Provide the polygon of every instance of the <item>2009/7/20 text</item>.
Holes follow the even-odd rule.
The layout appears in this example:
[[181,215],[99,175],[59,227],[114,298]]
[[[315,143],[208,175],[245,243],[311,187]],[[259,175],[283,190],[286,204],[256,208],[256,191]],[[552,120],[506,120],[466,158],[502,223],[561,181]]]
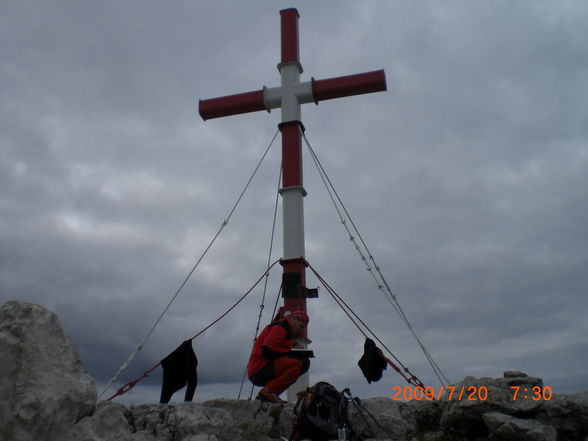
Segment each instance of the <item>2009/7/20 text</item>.
[[423,387],[404,386],[406,387],[394,386],[393,391],[392,401],[407,401],[414,400],[419,401],[424,400],[429,401],[445,399],[449,401],[453,400],[484,401],[488,399],[488,389],[484,386],[463,386],[459,387],[453,386],[441,386],[438,390],[431,386]]
[[[449,401],[455,400],[456,401],[464,400],[471,401],[483,401],[487,400],[489,396],[489,392],[487,386],[463,386],[442,386],[437,389],[430,386],[424,387],[404,386],[406,387],[394,386],[392,400],[395,401],[409,401],[413,400],[420,401],[424,400],[428,401],[439,400],[443,399]],[[546,401],[552,399],[552,391],[550,387],[541,387],[535,386],[529,390],[521,388],[517,386],[511,386],[512,398],[513,401],[517,400],[528,399],[535,401],[542,400]]]

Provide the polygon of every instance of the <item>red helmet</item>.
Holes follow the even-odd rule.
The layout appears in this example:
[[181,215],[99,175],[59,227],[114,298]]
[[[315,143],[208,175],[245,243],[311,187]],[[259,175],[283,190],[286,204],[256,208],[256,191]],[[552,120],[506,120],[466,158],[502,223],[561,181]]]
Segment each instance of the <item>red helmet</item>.
[[309,318],[306,312],[302,310],[295,310],[290,313],[287,317],[291,317],[295,318],[300,321],[306,325],[308,324],[309,320]]

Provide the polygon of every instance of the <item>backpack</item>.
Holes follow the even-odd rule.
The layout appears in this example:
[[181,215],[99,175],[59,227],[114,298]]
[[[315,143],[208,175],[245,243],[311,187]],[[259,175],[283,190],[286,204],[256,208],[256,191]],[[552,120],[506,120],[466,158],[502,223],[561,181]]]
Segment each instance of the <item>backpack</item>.
[[330,384],[325,382],[318,382],[313,386],[298,394],[298,399],[294,411],[296,418],[292,435],[289,441],[296,441],[302,439],[308,439],[315,441],[337,440],[342,439],[349,440],[356,439],[350,423],[348,419],[347,408],[348,403],[343,394]]

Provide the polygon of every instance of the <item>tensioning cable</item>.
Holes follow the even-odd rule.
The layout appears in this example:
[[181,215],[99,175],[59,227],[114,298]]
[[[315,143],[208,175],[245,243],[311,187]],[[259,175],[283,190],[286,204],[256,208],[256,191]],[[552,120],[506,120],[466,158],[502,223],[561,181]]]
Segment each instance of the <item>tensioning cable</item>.
[[247,190],[274,142],[280,130],[277,130],[254,170],[244,187],[228,215],[221,224],[218,230],[210,242],[175,292],[155,322],[142,341],[133,351],[121,366],[118,371],[109,381],[98,397],[101,397],[127,368],[142,349],[173,303],[182,291],[195,271],[202,261],[228,223]]
[[[435,374],[442,385],[448,385],[449,382],[439,366],[416,333],[408,318],[399,303],[396,295],[391,289],[380,269],[367,245],[338,194],[314,150],[308,140],[304,131],[300,131],[303,138],[318,171],[342,224],[355,248],[370,274],[376,283],[379,291],[383,293],[385,297],[391,304],[411,333],[431,366]],[[355,239],[357,235],[359,242]]]
[[[273,214],[272,227],[270,237],[267,263],[267,267],[269,268],[272,257],[275,234],[277,216],[279,201],[279,190],[282,177],[282,168],[280,164],[280,170],[278,174],[278,179],[277,188],[275,193],[275,197]],[[254,344],[257,338],[265,305],[269,273],[266,273],[263,290],[262,299],[259,309],[258,318],[254,334],[253,343]],[[247,366],[245,366],[244,372],[240,386],[238,397],[240,399],[246,378],[247,374]],[[254,386],[252,386],[249,398],[250,400],[252,397]]]

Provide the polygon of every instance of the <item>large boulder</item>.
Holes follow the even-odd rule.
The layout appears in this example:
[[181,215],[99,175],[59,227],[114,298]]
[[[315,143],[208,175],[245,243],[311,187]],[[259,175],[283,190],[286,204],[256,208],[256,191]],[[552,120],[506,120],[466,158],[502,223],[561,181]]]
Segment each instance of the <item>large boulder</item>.
[[0,440],[21,441],[51,441],[56,440],[83,417],[92,413],[96,404],[97,394],[94,380],[88,375],[83,366],[78,352],[66,334],[56,315],[40,306],[11,300],[0,309]]
[[[498,412],[521,418],[529,418],[538,413],[544,402],[543,400],[534,401],[531,394],[523,394],[523,390],[532,391],[534,387],[543,387],[542,379],[535,377],[530,377],[521,372],[513,372],[507,371],[503,378],[482,378],[466,377],[463,381],[448,388],[440,401],[443,410],[440,420],[440,426],[443,432],[469,438],[484,437],[487,433],[487,428],[483,421],[482,415],[491,412]],[[517,390],[521,392],[515,396]]]

